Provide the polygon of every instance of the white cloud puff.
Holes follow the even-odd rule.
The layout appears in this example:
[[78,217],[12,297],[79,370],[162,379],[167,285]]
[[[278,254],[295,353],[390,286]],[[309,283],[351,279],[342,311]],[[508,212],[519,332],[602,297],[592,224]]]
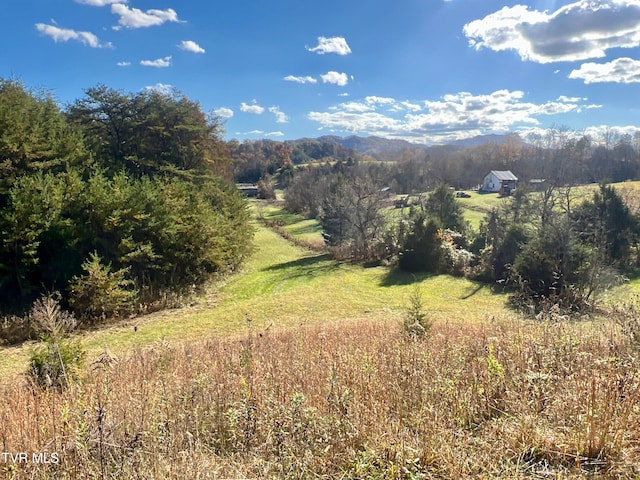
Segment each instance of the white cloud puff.
[[91,32],[79,31],[59,27],[54,25],[50,25],[42,23],[36,23],[36,27],[38,31],[50,37],[56,42],[66,42],[70,40],[77,41],[93,48],[99,48],[112,47],[111,43],[104,44],[100,42],[97,36]]
[[640,61],[626,57],[622,57],[606,63],[588,63],[582,64],[579,68],[574,70],[569,74],[569,78],[576,79],[583,79],[585,84],[610,82],[619,83],[640,83]]
[[276,122],[279,123],[288,123],[289,120],[287,115],[284,112],[280,111],[279,107],[275,106],[273,106],[269,108],[269,112],[274,114],[276,118]]
[[640,46],[640,0],[579,0],[561,7],[554,12],[531,10],[528,6],[522,5],[506,7],[483,18],[466,24],[463,30],[471,45],[477,49],[486,48],[496,51],[513,50],[523,59],[541,63],[548,63],[562,61],[573,61],[605,57],[607,49],[618,48],[630,48]]
[[145,11],[134,8],[130,8],[126,5],[122,3],[116,3],[111,6],[111,12],[119,16],[118,25],[113,29],[126,28],[138,28],[162,25],[166,22],[178,22],[180,21],[175,10],[170,8],[165,10],[152,9]]
[[213,113],[217,116],[224,118],[230,118],[234,116],[234,112],[232,109],[225,107],[221,107],[214,110],[213,109]]
[[191,40],[185,40],[187,41],[182,41],[178,46],[180,49],[191,52],[196,53],[205,53],[205,49],[203,48],[195,42]]
[[164,68],[172,66],[171,65],[172,56],[167,56],[165,57],[153,60],[142,60],[139,65],[159,68]]
[[285,77],[284,78],[285,81],[293,82],[297,83],[304,84],[308,83],[313,84],[317,83],[317,81],[314,77],[310,76],[299,76],[289,75]]
[[236,132],[236,135],[240,136],[244,136],[249,135],[253,136],[257,135],[262,136],[281,137],[284,136],[284,133],[280,131],[266,132],[262,130],[251,130],[253,131],[245,132]]
[[159,93],[163,95],[169,95],[172,93],[174,89],[173,85],[160,83],[151,86],[147,86],[143,89],[145,90]]
[[341,73],[334,71],[330,71],[320,76],[323,82],[333,84],[340,86],[346,86],[348,83],[348,77],[346,73]]
[[117,64],[116,65],[120,67],[126,67],[131,66],[131,62],[125,61],[120,61],[122,62],[117,62]]
[[319,123],[322,129],[387,137],[411,139],[428,143],[439,143],[491,132],[505,132],[522,125],[537,126],[539,122],[538,117],[560,114],[598,106],[583,104],[584,98],[563,97],[540,104],[525,101],[523,91],[498,90],[488,94],[476,95],[467,92],[445,95],[438,100],[403,101],[385,97],[370,96],[360,101],[350,101],[336,105],[323,112],[310,112],[308,118]]
[[255,114],[259,115],[263,113],[265,110],[265,108],[257,104],[258,103],[254,100],[251,105],[244,102],[241,103],[240,109],[242,112]]
[[318,45],[311,48],[307,46],[307,50],[313,52],[320,54],[333,53],[340,55],[346,55],[351,53],[351,50],[344,37],[327,37],[320,36],[318,39]]

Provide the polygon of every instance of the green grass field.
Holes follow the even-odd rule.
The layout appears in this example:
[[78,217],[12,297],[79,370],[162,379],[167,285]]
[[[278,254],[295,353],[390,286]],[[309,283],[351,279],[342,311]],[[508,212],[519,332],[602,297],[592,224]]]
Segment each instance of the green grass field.
[[321,234],[322,230],[318,222],[314,219],[307,219],[297,214],[289,212],[282,207],[269,203],[258,200],[254,203],[256,212],[262,215],[266,220],[276,222],[282,226],[286,231],[300,240],[314,244],[324,244]]
[[[252,328],[261,329],[271,324],[277,328],[320,322],[346,321],[355,319],[382,318],[392,322],[400,321],[415,283],[419,283],[427,312],[436,320],[484,318],[486,314],[505,313],[506,296],[492,294],[489,288],[465,279],[442,276],[414,276],[384,267],[366,268],[358,265],[332,260],[325,254],[318,254],[293,245],[269,229],[259,226],[254,241],[257,249],[242,270],[226,279],[223,283],[187,307],[165,311],[114,323],[96,330],[81,332],[80,336],[90,359],[101,351],[105,345],[115,352],[150,343],[162,338],[183,341],[245,332],[248,324],[246,317],[252,318]],[[0,348],[0,375],[24,371],[31,344]],[[300,222],[291,222],[290,226],[300,229]]]
[[506,198],[501,197],[496,193],[481,193],[476,191],[467,192],[472,196],[469,198],[458,198],[456,199],[462,207],[465,219],[469,221],[474,229],[479,229],[480,223],[491,210],[503,204],[508,201]]
[[[179,341],[233,334],[245,331],[247,327],[246,317],[253,319],[252,328],[265,328],[272,323],[277,328],[317,322],[329,322],[354,319],[379,318],[399,322],[414,284],[420,285],[426,309],[435,320],[460,319],[471,321],[490,315],[507,313],[506,296],[491,293],[490,288],[467,280],[443,275],[416,277],[384,267],[368,267],[332,260],[326,255],[295,246],[268,228],[258,226],[254,241],[257,249],[240,272],[235,273],[198,298],[189,306],[116,322],[92,331],[83,331],[80,335],[90,357],[100,351],[106,345],[115,351],[152,343],[161,338],[171,338]],[[297,238],[310,242],[321,242],[320,229],[317,222],[285,211],[282,207],[264,204],[258,207],[265,218],[279,221],[287,231]],[[476,228],[484,214],[505,200],[494,194],[471,193],[471,198],[459,199],[469,219]],[[23,371],[31,344],[27,343],[19,346],[0,347],[0,375]],[[629,283],[607,294],[608,301],[623,301],[640,290],[640,279],[634,279]],[[626,182],[616,185],[630,195],[640,192],[640,182]],[[593,191],[596,186],[576,187],[576,195],[583,196]]]

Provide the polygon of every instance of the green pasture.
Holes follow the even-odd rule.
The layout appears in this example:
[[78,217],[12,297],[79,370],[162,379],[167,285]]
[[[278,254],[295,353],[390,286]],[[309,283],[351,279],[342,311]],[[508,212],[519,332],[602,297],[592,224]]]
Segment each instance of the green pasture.
[[307,219],[300,215],[288,211],[280,206],[258,200],[254,205],[255,210],[258,215],[262,215],[266,220],[274,221],[292,235],[301,240],[310,243],[324,243],[323,239],[321,234],[322,230],[318,222],[314,219]]
[[[506,296],[493,294],[488,287],[464,279],[445,276],[414,276],[384,267],[365,268],[359,265],[332,260],[325,254],[320,254],[295,246],[271,230],[258,225],[255,236],[255,251],[242,270],[229,277],[189,306],[116,322],[98,329],[80,332],[78,336],[87,352],[87,361],[92,361],[106,346],[116,354],[134,347],[150,345],[161,339],[179,342],[243,333],[250,329],[282,328],[317,322],[347,321],[366,318],[385,319],[391,322],[400,322],[414,287],[418,285],[423,295],[425,309],[435,321],[483,319],[488,314],[506,313]],[[0,348],[0,376],[24,371],[32,344]]]
[[469,221],[474,229],[478,229],[482,220],[492,209],[504,204],[508,199],[504,197],[500,197],[497,193],[483,193],[475,191],[467,191],[472,196],[469,198],[458,198],[456,199],[462,207],[465,219]]

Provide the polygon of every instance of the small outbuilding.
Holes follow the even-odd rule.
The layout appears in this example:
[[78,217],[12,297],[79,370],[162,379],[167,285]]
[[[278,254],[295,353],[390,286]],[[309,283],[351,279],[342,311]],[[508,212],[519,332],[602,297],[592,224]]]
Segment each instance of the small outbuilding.
[[483,178],[482,190],[486,192],[498,192],[502,195],[508,195],[517,187],[518,178],[510,171],[500,171],[492,170]]

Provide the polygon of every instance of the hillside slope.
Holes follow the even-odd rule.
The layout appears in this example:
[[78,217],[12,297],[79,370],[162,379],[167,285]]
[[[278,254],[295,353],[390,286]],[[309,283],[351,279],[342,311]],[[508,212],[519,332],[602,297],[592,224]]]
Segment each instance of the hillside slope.
[[[247,317],[252,319],[252,328],[265,328],[272,323],[277,328],[320,322],[328,322],[367,318],[384,318],[390,321],[399,321],[407,305],[415,278],[409,274],[393,271],[386,267],[365,268],[361,266],[336,261],[323,254],[314,253],[293,245],[266,227],[258,227],[255,239],[255,252],[242,271],[227,279],[224,284],[194,302],[191,306],[152,314],[119,322],[98,330],[80,332],[79,337],[88,351],[89,360],[106,346],[117,352],[138,346],[151,344],[161,338],[180,341],[235,334],[247,328]],[[435,318],[470,317],[506,311],[504,296],[492,294],[489,288],[468,280],[443,276],[416,276],[416,281],[420,282],[427,310]],[[24,371],[30,344],[11,347],[0,347],[0,376]]]

